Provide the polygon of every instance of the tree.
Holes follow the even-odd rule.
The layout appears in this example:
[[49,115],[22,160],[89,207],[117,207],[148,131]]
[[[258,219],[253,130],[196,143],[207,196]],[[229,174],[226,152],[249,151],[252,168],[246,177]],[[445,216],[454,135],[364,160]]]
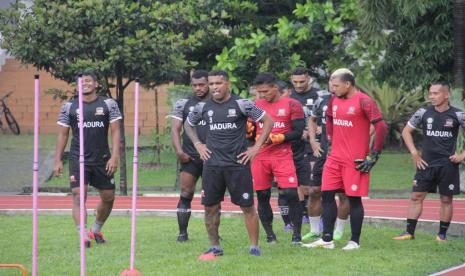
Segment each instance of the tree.
[[[124,112],[124,91],[137,77],[145,87],[152,87],[176,77],[195,65],[184,58],[185,54],[199,46],[199,41],[204,41],[208,34],[204,31],[211,22],[211,18],[201,11],[206,8],[208,1],[156,1],[142,0],[138,1],[110,0],[103,1],[89,0],[82,1],[66,0],[57,1],[36,0],[29,9],[18,1],[8,9],[2,10],[0,14],[0,31],[2,35],[2,46],[25,64],[31,64],[37,68],[51,73],[54,77],[72,83],[77,73],[89,70],[95,70],[100,74],[104,88],[109,93],[112,86],[116,88],[116,99],[122,112]],[[124,118],[121,127],[123,133],[121,143],[120,190],[121,194],[127,194],[124,124]]]

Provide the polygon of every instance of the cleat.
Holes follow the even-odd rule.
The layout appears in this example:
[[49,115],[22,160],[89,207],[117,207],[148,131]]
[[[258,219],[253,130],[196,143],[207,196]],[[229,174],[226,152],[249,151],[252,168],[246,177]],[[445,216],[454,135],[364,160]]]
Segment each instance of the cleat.
[[310,224],[310,220],[308,216],[303,216],[302,219],[302,224]]
[[353,241],[349,241],[346,246],[345,246],[341,249],[347,251],[352,250],[356,250],[360,248],[360,245]]
[[277,243],[277,239],[275,235],[276,234],[272,234],[272,235],[266,237],[266,242],[270,244],[275,244]]
[[176,243],[180,243],[188,241],[188,234],[186,233],[182,233],[181,235],[181,232],[178,236],[176,241],[178,242]]
[[310,232],[306,234],[302,237],[302,240],[314,240],[320,237],[321,234],[320,233]]
[[399,235],[393,238],[393,240],[415,240],[414,235],[411,234],[407,232],[404,232]]
[[319,248],[330,249],[334,249],[335,247],[334,241],[326,242],[322,240],[324,239],[318,239],[318,240],[313,242],[309,244],[302,244],[302,247],[311,248]]
[[91,240],[90,240],[87,238],[84,239],[85,248],[91,248],[92,245]]
[[298,245],[302,244],[302,239],[300,235],[293,235],[292,238],[291,243],[294,245]]
[[204,261],[215,260],[219,256],[223,256],[224,253],[222,249],[220,248],[210,247],[208,250],[198,257],[198,260]]
[[283,231],[286,233],[293,231],[293,226],[290,224],[288,224],[284,226]]
[[436,237],[436,241],[443,242],[447,242],[448,240],[445,234],[437,234]]
[[333,236],[333,240],[337,241],[341,240],[343,236],[343,232],[335,231],[334,230]]
[[261,252],[259,248],[257,247],[252,247],[251,249],[250,247],[249,253],[250,255],[255,256],[261,256]]
[[89,238],[95,240],[97,244],[102,244],[106,242],[106,241],[102,233],[103,232],[93,233],[93,232],[89,230],[88,234]]

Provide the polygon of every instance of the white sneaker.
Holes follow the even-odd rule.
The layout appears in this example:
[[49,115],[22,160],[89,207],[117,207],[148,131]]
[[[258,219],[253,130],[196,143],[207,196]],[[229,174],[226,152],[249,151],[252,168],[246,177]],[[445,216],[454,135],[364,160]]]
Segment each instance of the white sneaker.
[[360,248],[360,245],[353,241],[349,241],[346,246],[343,247],[342,250],[347,250],[345,251],[351,250],[355,250]]
[[326,242],[322,240],[324,239],[319,239],[309,244],[302,244],[302,247],[311,248],[319,248],[330,249],[334,249],[335,247],[334,241]]

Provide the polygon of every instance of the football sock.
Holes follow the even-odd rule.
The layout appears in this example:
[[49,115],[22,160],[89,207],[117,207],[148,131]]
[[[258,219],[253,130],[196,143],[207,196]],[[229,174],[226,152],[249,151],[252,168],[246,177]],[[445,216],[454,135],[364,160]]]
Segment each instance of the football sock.
[[309,217],[310,219],[310,230],[313,234],[314,233],[320,234],[321,231],[320,226],[320,216],[315,216],[317,217]]
[[446,235],[446,233],[449,227],[450,223],[451,222],[440,221],[439,232],[439,234]]
[[187,229],[189,221],[191,214],[191,206],[192,198],[188,198],[181,196],[178,203],[177,208],[177,217],[179,229],[179,233],[183,234],[187,233]]
[[414,235],[416,227],[418,220],[416,219],[407,219],[406,230],[409,234]]
[[283,194],[287,201],[289,205],[289,210],[290,218],[292,222],[293,226],[293,235],[296,236],[301,236],[302,215],[301,205],[299,202],[297,188],[287,188],[283,189]]
[[340,233],[344,233],[345,225],[347,223],[348,219],[344,219],[336,218],[336,224],[335,228],[337,228],[334,230]]
[[335,198],[336,191],[322,191],[322,205],[323,211],[322,209],[323,225],[323,235],[322,239],[327,242],[332,241],[333,239],[333,234],[334,226],[337,215],[337,206]]
[[271,193],[271,189],[266,189],[268,190],[263,190],[257,191],[258,207],[258,214],[263,227],[265,231],[267,236],[275,235],[274,234],[272,227],[273,217],[273,212],[270,203]]
[[285,196],[283,195],[281,191],[280,192],[278,196],[278,204],[283,221],[285,225],[287,225],[291,223],[289,215],[289,206]]
[[350,207],[350,219],[352,234],[351,240],[357,243],[358,245],[360,242],[360,238],[362,227],[364,216],[364,209],[361,197],[355,197],[349,196],[348,199],[349,199]]
[[104,222],[96,220],[95,220],[91,228],[91,231],[94,233],[98,233],[100,232],[102,227],[103,227]]

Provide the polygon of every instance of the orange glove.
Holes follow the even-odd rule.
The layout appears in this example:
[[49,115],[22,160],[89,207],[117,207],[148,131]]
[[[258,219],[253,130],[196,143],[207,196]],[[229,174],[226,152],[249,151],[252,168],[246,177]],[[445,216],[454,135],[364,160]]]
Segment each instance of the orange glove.
[[248,139],[253,138],[255,128],[255,124],[253,122],[249,121],[247,121],[246,134],[246,138]]
[[272,144],[278,144],[283,143],[285,139],[285,135],[283,134],[271,134],[270,133],[268,141],[269,140]]

